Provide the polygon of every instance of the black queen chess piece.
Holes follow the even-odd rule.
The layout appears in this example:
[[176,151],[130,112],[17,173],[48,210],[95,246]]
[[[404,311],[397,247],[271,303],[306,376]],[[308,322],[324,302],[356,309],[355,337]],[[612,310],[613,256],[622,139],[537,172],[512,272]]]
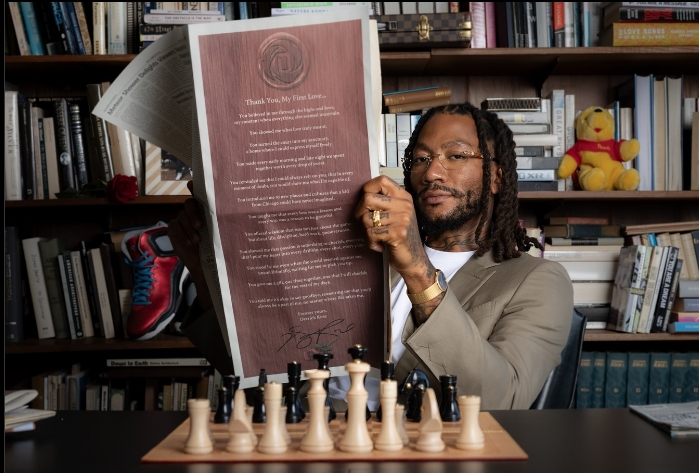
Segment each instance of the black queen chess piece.
[[[289,388],[293,388],[296,394],[294,395],[295,403],[293,416],[300,416],[299,421],[306,417],[301,401],[300,391],[301,369],[301,365],[295,361],[287,363],[287,368]],[[290,409],[287,407],[287,418],[289,418]]]
[[[351,355],[353,360],[358,360],[361,362],[368,351],[368,348],[358,344],[356,344],[348,349],[348,353]],[[368,421],[371,417],[371,413],[367,404],[366,409],[366,420]],[[348,417],[348,413],[346,410],[345,415],[345,421]]]
[[266,423],[266,410],[264,402],[264,396],[265,384],[267,383],[267,379],[265,369],[261,369],[260,372],[258,382],[258,386],[255,391],[253,402],[253,408],[252,423]]
[[421,419],[421,414],[422,402],[425,391],[429,386],[429,381],[426,374],[421,370],[414,368],[406,377],[399,387],[399,394],[403,396],[407,395],[406,408],[406,418],[414,422],[419,422]]
[[444,422],[456,422],[460,421],[461,417],[457,401],[457,391],[456,387],[457,377],[454,375],[441,375],[439,378],[441,386],[440,418]]
[[[395,366],[393,362],[389,361],[384,361],[381,365],[381,381],[390,380],[394,380],[394,374]],[[380,403],[376,412],[376,416],[378,421],[382,421],[382,407]]]
[[285,391],[285,405],[287,409],[286,411],[285,424],[295,424],[301,422],[305,415],[304,411],[299,411],[300,399],[298,390],[294,386],[289,386]]
[[231,392],[224,386],[218,390],[218,405],[217,410],[214,417],[214,423],[221,424],[225,424],[229,423],[231,416]]
[[[313,355],[313,358],[318,361],[318,368],[316,369],[329,371],[329,361],[334,357],[332,353],[325,352],[327,353],[317,353]],[[323,386],[326,392],[326,397],[325,406],[329,406],[328,421],[329,422],[337,418],[336,412],[332,404],[328,393],[329,379],[325,379],[323,382]]]
[[240,376],[228,375],[223,376],[223,384],[229,392],[230,404],[231,413],[232,411],[236,392],[239,386],[240,380]]

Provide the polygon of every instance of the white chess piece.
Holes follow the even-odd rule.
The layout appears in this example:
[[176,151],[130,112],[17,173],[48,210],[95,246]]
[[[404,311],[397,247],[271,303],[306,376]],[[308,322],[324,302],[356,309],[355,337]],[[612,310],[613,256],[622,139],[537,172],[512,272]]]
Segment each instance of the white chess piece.
[[373,450],[373,443],[367,427],[366,414],[366,409],[368,394],[364,385],[364,380],[365,376],[370,370],[370,365],[358,359],[346,364],[345,369],[349,374],[351,382],[351,386],[346,395],[347,401],[347,413],[348,417],[346,430],[339,446],[341,450],[352,453],[366,453]]
[[[234,405],[231,420],[239,420],[247,429],[253,446],[258,444],[257,436],[255,435],[251,420],[252,412],[252,408],[248,408],[244,390],[240,389],[236,391],[234,398]],[[229,433],[234,432],[230,429],[238,429],[238,426],[234,427],[229,421]]]
[[456,442],[456,447],[462,450],[476,450],[484,448],[484,436],[479,423],[479,415],[481,400],[480,396],[467,396],[463,395],[458,397],[459,408],[461,415],[461,427],[459,436]]
[[312,453],[326,453],[334,450],[334,444],[327,423],[327,414],[325,407],[326,392],[322,382],[329,377],[329,371],[315,369],[305,371],[305,375],[309,379],[311,386],[307,393],[309,408],[309,424],[307,430],[302,439],[300,446],[301,451]]
[[249,453],[253,451],[255,445],[252,439],[251,433],[248,426],[244,421],[237,419],[231,419],[229,423],[229,440],[226,446],[226,451],[234,453]]
[[397,427],[397,423],[395,418],[396,412],[397,390],[397,383],[393,380],[386,379],[380,382],[380,400],[382,411],[382,415],[381,428],[379,434],[374,443],[376,450],[385,451],[397,451],[402,449],[404,444]]
[[207,454],[213,451],[213,442],[209,424],[211,409],[210,403],[208,399],[188,399],[187,405],[190,421],[190,429],[188,437],[185,443],[184,451],[189,454]]
[[261,453],[270,454],[278,454],[286,452],[288,445],[280,427],[280,423],[279,416],[281,407],[282,393],[282,387],[281,383],[272,382],[265,384],[264,399],[267,419],[264,432],[258,443],[258,449]]
[[279,416],[279,427],[284,438],[288,446],[291,444],[291,437],[286,427],[286,418],[287,406],[281,406]]
[[395,420],[398,432],[404,446],[407,446],[409,443],[409,438],[405,429],[405,406],[401,404],[396,404],[395,413]]
[[442,452],[445,448],[445,444],[442,438],[443,427],[434,390],[428,387],[425,391],[425,399],[423,403],[423,416],[419,426],[419,436],[416,445],[417,449],[424,452]]

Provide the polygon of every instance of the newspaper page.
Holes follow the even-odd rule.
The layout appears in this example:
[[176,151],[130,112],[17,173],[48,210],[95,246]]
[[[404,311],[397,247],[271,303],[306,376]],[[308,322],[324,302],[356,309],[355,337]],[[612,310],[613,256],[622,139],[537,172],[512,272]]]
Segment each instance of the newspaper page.
[[630,405],[628,409],[668,432],[674,437],[681,436],[699,436],[699,401],[682,403],[668,404],[638,405]]
[[327,13],[188,26],[176,29],[147,48],[120,75],[93,112],[168,151],[192,167],[194,174],[194,198],[203,204],[209,230],[201,249],[209,286],[241,387],[255,386],[260,369],[265,369],[270,380],[286,381],[287,362],[299,361],[304,369],[316,368],[313,353],[332,351],[331,371],[337,375],[351,358],[346,349],[358,343],[370,348],[365,360],[377,367],[385,357],[384,330],[388,298],[384,292],[385,274],[382,256],[367,249],[353,213],[363,183],[379,174],[372,84],[369,21],[364,11],[345,10],[340,14]]

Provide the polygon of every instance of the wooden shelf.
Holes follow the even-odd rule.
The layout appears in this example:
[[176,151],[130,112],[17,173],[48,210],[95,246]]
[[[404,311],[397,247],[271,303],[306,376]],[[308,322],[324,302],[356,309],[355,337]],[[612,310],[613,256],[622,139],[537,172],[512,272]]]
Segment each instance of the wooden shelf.
[[5,344],[5,355],[45,353],[78,352],[118,351],[139,350],[180,349],[194,348],[193,344],[185,337],[165,334],[160,334],[149,340],[142,341],[127,339],[108,339],[93,337],[74,340],[68,339],[31,339],[15,344]]
[[519,200],[557,200],[580,201],[594,201],[598,200],[611,201],[621,201],[658,200],[674,201],[681,200],[695,200],[699,199],[699,191],[590,191],[534,191],[532,192],[519,192],[518,195]]
[[9,209],[16,208],[49,208],[58,207],[62,208],[66,207],[99,206],[113,206],[117,207],[126,206],[157,205],[181,205],[191,196],[179,195],[177,196],[147,196],[139,197],[126,203],[113,203],[104,198],[74,198],[62,199],[38,200],[6,201],[4,206]]
[[699,333],[688,333],[682,334],[660,333],[638,334],[627,333],[605,330],[586,330],[584,338],[584,342],[630,342],[653,341],[663,342],[666,341],[699,341]]

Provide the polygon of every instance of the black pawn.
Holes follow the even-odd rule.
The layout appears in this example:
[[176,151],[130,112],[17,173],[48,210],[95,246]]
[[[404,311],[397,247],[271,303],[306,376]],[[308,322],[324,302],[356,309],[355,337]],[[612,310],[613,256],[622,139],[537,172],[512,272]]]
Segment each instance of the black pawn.
[[425,390],[424,385],[420,384],[416,386],[411,395],[412,401],[411,405],[409,399],[409,404],[411,407],[411,417],[410,419],[414,422],[420,422],[422,417],[422,408]]
[[293,386],[289,386],[286,390],[285,395],[285,404],[287,408],[285,420],[286,424],[292,424],[299,423],[303,419],[304,415],[303,411],[299,411],[298,407],[300,404],[300,397],[298,391]]
[[[295,407],[296,415],[300,415],[299,421],[305,417],[305,412],[301,402],[301,398],[299,394],[301,374],[301,368],[300,364],[295,361],[291,361],[293,362],[288,363],[288,367],[289,387],[293,387],[296,393],[297,393],[295,397],[296,406]],[[289,408],[287,411],[287,420],[289,417]],[[295,422],[290,422],[286,421],[289,423],[297,423]]]
[[458,422],[461,418],[457,400],[456,376],[452,375],[441,375],[440,377],[441,391],[440,416],[443,422]]
[[[381,381],[388,380],[394,380],[394,371],[395,365],[390,361],[383,361],[381,367]],[[376,413],[378,421],[381,421],[382,417],[382,407],[380,403]]]
[[[348,349],[348,353],[351,355],[353,360],[363,361],[364,356],[367,354],[368,350],[367,348],[357,344],[353,346]],[[366,412],[365,416],[367,421],[371,418],[371,413],[367,404],[366,408]],[[347,410],[345,413],[345,420],[347,420],[348,416]]]
[[252,422],[255,423],[266,423],[266,410],[264,402],[264,387],[267,382],[266,374],[264,369],[261,368],[259,377],[258,386],[254,394]]
[[230,392],[225,386],[218,389],[218,407],[214,417],[214,423],[221,424],[228,424],[231,416],[231,405]]
[[229,396],[230,400],[229,404],[232,412],[235,395],[237,390],[239,386],[240,378],[239,376],[229,375],[225,375],[223,379],[223,384],[229,392]]
[[[312,356],[318,361],[318,369],[329,370],[329,360],[334,358],[332,353],[317,353]],[[325,379],[323,383],[324,388],[326,391],[326,400],[325,405],[329,407],[328,422],[334,420],[337,416],[334,407],[331,402],[329,397],[328,392],[329,379]]]

